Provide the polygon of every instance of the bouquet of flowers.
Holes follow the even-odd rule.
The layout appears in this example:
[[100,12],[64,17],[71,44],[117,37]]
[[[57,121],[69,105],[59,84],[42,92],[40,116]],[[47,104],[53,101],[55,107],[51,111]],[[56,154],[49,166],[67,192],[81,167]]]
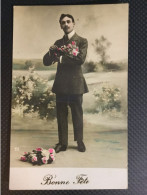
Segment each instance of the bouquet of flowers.
[[54,55],[57,56],[64,55],[68,55],[77,56],[79,52],[79,48],[76,46],[76,42],[74,41],[71,42],[73,43],[66,45],[59,47],[61,48],[58,47],[55,51]]
[[25,162],[29,162],[33,164],[34,165],[50,164],[55,160],[55,153],[54,149],[51,148],[47,150],[42,148],[37,148],[31,152],[24,152],[24,155],[20,157],[20,160]]

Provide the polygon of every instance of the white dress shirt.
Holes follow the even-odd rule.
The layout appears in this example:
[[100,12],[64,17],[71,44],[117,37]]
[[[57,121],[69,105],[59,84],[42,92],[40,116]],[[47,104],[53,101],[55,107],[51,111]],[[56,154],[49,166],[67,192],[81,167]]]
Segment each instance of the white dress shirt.
[[[69,41],[74,34],[75,34],[75,30],[74,30],[68,34],[67,34]],[[66,35],[66,34],[65,33],[65,35]]]

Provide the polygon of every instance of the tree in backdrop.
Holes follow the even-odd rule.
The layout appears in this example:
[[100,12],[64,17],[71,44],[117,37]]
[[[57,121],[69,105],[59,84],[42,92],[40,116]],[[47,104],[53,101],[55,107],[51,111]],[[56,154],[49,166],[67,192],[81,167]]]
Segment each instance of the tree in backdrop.
[[109,55],[107,53],[108,50],[111,45],[111,43],[103,36],[102,35],[99,39],[95,39],[95,42],[96,43],[92,44],[95,50],[95,51],[100,58],[100,63],[101,63],[104,68],[107,63],[109,58]]
[[25,69],[27,69],[27,70],[31,67],[32,67],[33,64],[31,60],[26,60],[25,63]]

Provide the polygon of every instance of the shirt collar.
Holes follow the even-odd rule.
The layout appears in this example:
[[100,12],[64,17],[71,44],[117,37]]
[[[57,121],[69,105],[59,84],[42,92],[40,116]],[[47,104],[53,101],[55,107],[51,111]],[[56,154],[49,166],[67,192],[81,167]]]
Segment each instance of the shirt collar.
[[68,34],[67,33],[68,39],[72,39],[70,38],[75,34],[75,30],[73,30],[73,31]]

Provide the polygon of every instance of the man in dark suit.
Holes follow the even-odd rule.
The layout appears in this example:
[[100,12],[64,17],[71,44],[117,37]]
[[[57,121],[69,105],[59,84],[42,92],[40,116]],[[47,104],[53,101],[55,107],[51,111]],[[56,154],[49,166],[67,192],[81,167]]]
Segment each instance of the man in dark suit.
[[[70,106],[72,115],[73,126],[74,130],[74,140],[77,141],[78,147],[79,152],[85,152],[86,148],[83,141],[83,110],[82,108],[83,94],[88,92],[88,88],[82,73],[81,65],[84,63],[86,57],[88,44],[87,39],[81,37],[76,34],[74,30],[74,26],[75,24],[73,16],[66,14],[62,14],[59,21],[60,25],[63,30],[65,34],[62,39],[57,40],[54,45],[50,47],[49,52],[46,53],[43,59],[44,65],[48,66],[58,61],[57,71],[55,79],[52,90],[56,95],[56,104],[57,114],[58,130],[59,142],[55,148],[56,153],[66,150],[68,145],[68,106]],[[61,53],[58,56],[56,52],[65,45],[66,46],[75,45],[76,49],[75,53]]]

